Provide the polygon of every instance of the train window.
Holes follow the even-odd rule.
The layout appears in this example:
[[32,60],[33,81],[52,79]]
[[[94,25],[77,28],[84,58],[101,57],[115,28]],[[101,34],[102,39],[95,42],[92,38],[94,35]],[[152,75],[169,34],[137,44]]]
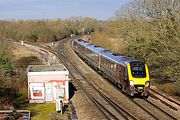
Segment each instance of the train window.
[[102,56],[101,58],[101,64],[105,65],[104,64],[104,60]]
[[110,65],[110,69],[114,71],[116,71],[116,64],[112,63]]
[[110,65],[108,60],[107,63],[108,68],[110,68]]
[[106,65],[108,68],[108,61],[106,59]]
[[133,77],[140,78],[145,78],[146,76],[145,65],[141,63],[134,63],[130,65],[131,67],[131,72]]
[[107,60],[106,59],[106,64],[109,69],[109,64]]
[[109,61],[105,60],[105,64],[108,68],[108,62]]
[[113,69],[114,71],[114,64],[112,62],[110,67],[112,71]]
[[113,66],[111,62],[110,64],[110,68],[112,71]]
[[108,60],[107,63],[107,67],[110,68],[110,64]]
[[114,64],[114,71],[116,71],[116,64]]
[[104,64],[106,67],[106,60],[104,58]]

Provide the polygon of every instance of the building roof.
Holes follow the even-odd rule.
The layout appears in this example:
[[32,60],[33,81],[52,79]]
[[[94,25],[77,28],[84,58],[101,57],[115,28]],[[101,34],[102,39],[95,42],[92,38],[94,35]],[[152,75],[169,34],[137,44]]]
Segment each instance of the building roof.
[[44,72],[57,71],[67,71],[67,70],[64,65],[60,64],[55,64],[57,65],[29,65],[28,68],[28,72]]

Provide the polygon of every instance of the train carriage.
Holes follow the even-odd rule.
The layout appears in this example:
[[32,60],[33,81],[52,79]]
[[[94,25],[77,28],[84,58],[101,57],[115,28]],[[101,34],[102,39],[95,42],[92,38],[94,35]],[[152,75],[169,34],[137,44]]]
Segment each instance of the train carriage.
[[74,40],[74,51],[90,65],[103,75],[103,76],[107,78],[114,83],[119,87],[122,88],[123,91],[133,97],[136,93],[146,97],[148,97],[149,93],[150,82],[149,73],[147,65],[140,61],[123,55],[119,54],[98,46],[95,46],[84,41],[80,39],[76,39],[78,40]]
[[100,52],[106,49],[103,48],[98,46],[90,45],[92,44],[88,45],[86,51],[87,59],[86,59],[89,64],[90,62],[90,65],[94,68],[99,71],[100,69]]
[[118,71],[117,73],[118,68],[117,70],[118,66],[116,59],[115,61],[116,56],[111,55],[114,53],[110,52],[112,51],[106,50],[101,52],[101,56],[100,61],[101,59],[100,65],[100,67],[101,65],[100,70],[103,74],[103,75],[114,83],[118,83],[119,82],[118,78],[120,77]]

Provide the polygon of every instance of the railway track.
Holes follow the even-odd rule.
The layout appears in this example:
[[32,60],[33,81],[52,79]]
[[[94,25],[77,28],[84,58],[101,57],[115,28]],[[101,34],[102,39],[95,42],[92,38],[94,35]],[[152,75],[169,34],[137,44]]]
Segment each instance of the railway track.
[[178,111],[180,108],[180,103],[177,101],[176,101],[173,99],[166,96],[161,93],[158,92],[153,89],[151,89],[150,96],[155,99],[160,101],[167,106],[172,109]]
[[[157,119],[170,120],[177,120],[177,118],[176,118],[172,115],[166,111],[164,110],[160,107],[150,101],[146,99],[133,99],[132,101],[147,112],[147,113],[151,114],[151,117],[152,115],[155,119],[159,120]],[[159,113],[157,114],[152,114],[154,113]]]
[[[148,99],[139,98],[135,98],[133,99],[129,96],[127,94],[127,98],[132,102],[138,107],[144,111],[152,117],[153,119],[158,120],[162,119],[165,120],[178,120],[178,118],[177,118],[173,115],[169,113],[165,110],[159,106],[157,105],[153,102]],[[169,107],[170,106],[172,105],[165,102],[162,103]],[[114,86],[119,92],[123,92],[120,90],[118,90],[120,89]],[[179,110],[178,108],[174,109],[173,107],[173,110]],[[152,94],[151,92],[152,96],[155,96]],[[159,101],[159,98],[155,98],[158,99]]]
[[93,102],[104,115],[105,115],[106,119],[111,119],[109,120],[115,119],[113,120],[126,119],[130,119],[134,120],[138,119],[123,108],[120,106],[114,101],[104,94],[98,87],[98,85],[97,85],[90,80],[84,75],[78,69],[68,58],[65,54],[64,51],[64,42],[66,42],[67,41],[62,41],[59,45],[58,55],[61,60],[65,65],[68,69],[70,73],[71,77],[74,81],[74,83],[78,84],[78,88],[79,86],[85,93],[92,102],[93,100]]

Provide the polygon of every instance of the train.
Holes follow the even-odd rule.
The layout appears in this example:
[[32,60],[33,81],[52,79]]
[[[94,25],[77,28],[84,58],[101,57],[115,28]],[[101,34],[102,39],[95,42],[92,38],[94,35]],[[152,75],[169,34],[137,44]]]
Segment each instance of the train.
[[137,95],[139,95],[148,99],[150,87],[150,79],[149,70],[147,64],[141,61],[125,55],[114,52],[100,46],[93,45],[88,42],[81,39],[75,39],[72,44],[73,44],[73,48],[75,53],[86,62],[86,63],[92,67],[99,73],[104,77],[109,80],[122,90],[123,93],[127,94],[132,97],[134,97]]

